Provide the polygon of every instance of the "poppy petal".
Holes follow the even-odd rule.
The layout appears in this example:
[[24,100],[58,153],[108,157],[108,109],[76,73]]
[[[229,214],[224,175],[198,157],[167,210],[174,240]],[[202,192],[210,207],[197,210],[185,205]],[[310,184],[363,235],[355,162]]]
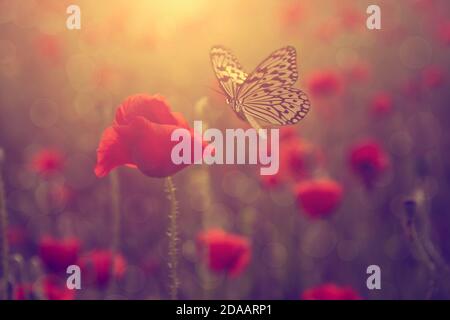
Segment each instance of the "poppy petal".
[[169,124],[176,125],[177,121],[172,114],[168,104],[162,96],[157,95],[151,96],[144,94],[139,94],[128,97],[120,106],[116,111],[115,124],[120,125],[127,125],[135,118],[140,116],[152,122],[160,124]]
[[123,165],[128,165],[132,164],[130,151],[126,144],[115,129],[112,127],[108,127],[104,132],[100,141],[99,146],[97,150],[97,163],[95,169],[95,173],[97,177],[101,177],[105,176],[113,169],[118,166]]

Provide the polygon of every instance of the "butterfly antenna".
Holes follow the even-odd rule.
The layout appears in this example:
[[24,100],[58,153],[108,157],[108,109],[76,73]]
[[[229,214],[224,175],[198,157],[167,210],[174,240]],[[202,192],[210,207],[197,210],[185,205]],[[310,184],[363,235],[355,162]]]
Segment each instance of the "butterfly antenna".
[[205,87],[210,88],[208,89],[212,90],[217,93],[223,96],[226,96],[223,92],[212,87],[208,86]]

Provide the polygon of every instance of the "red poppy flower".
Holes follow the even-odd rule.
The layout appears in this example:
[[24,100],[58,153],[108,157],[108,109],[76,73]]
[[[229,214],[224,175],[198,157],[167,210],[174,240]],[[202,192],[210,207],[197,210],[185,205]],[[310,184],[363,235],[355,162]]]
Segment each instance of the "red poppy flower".
[[350,158],[349,160],[351,168],[355,174],[359,176],[369,189],[378,177],[386,170],[389,165],[389,160],[387,155],[381,146],[376,141],[366,141],[354,145],[350,151]]
[[220,229],[212,229],[201,233],[198,237],[198,245],[199,253],[206,258],[209,269],[215,272],[225,272],[232,276],[237,276],[242,273],[249,263],[251,254],[249,242],[247,238],[241,236],[228,233]]
[[309,180],[300,182],[295,189],[295,193],[298,205],[302,208],[309,217],[314,218],[319,218],[327,216],[336,210],[336,209],[341,203],[343,191],[342,186],[337,182],[331,179],[321,178],[323,179]]
[[325,284],[320,286],[308,289],[304,291],[301,298],[305,300],[360,300],[361,298],[357,292],[353,288],[349,287],[341,287],[334,284]]
[[53,149],[43,149],[36,153],[33,157],[31,163],[31,169],[35,172],[46,178],[47,178],[61,172],[64,166],[64,158],[61,152],[57,150]]
[[44,236],[39,243],[39,255],[44,265],[49,272],[65,272],[68,266],[76,263],[78,258],[80,247],[80,242],[75,238],[60,239],[54,238],[50,236]]
[[327,97],[334,96],[340,93],[342,88],[342,82],[340,78],[337,73],[331,70],[325,70],[321,71],[317,71],[311,74],[307,82],[308,84],[309,92],[313,95],[319,97]]
[[380,92],[373,97],[372,102],[371,109],[372,107],[372,113],[377,116],[384,116],[388,114],[392,111],[393,105],[393,100],[390,94],[384,92]]
[[191,133],[192,144],[194,141],[193,132],[181,114],[171,111],[169,105],[163,97],[140,94],[126,98],[117,110],[113,124],[104,131],[97,152],[97,164],[95,168],[95,174],[99,177],[103,177],[116,167],[123,165],[134,167],[150,177],[166,177],[174,174],[188,165],[184,164],[177,165],[172,162],[171,155],[172,148],[179,142],[171,141],[171,133],[178,128],[188,129]]
[[85,279],[87,283],[93,283],[102,289],[106,287],[111,279],[111,274],[116,279],[121,279],[125,274],[127,263],[124,257],[120,253],[115,254],[110,250],[92,250],[80,259],[79,262],[80,268],[82,269],[83,279]]
[[13,291],[13,300],[35,300],[39,299],[56,300],[75,300],[76,290],[71,290],[67,288],[65,279],[54,276],[45,276],[34,284],[28,283],[20,283],[15,285]]

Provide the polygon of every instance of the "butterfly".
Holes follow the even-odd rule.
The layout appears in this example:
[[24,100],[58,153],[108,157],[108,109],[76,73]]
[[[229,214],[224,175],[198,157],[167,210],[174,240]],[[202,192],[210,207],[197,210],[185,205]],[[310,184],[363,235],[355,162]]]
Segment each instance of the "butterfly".
[[221,46],[213,46],[210,52],[210,56],[213,68],[218,81],[225,94],[227,104],[231,105],[233,109],[240,118],[249,122],[256,130],[265,125],[279,126],[296,124],[305,117],[309,110],[311,104],[307,96],[303,91],[292,87],[298,79],[298,74],[296,62],[296,51],[294,47],[287,46],[277,50],[259,64],[251,74],[247,74],[231,51]]

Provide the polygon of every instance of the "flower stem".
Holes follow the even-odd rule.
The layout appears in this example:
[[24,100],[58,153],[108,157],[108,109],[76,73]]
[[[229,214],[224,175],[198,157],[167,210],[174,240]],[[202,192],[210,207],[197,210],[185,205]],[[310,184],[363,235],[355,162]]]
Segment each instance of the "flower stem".
[[[210,227],[214,218],[210,211],[210,207],[213,202],[213,198],[211,194],[211,179],[209,171],[207,168],[201,168],[198,172],[199,189],[198,190],[201,196],[201,209],[202,213],[201,218],[201,229],[206,230]],[[208,301],[214,289],[211,285],[211,276],[204,264],[199,267],[199,277],[201,280],[203,291],[203,299]],[[205,110],[209,105],[208,97],[202,97],[194,104],[194,109],[197,117],[203,119],[203,125],[206,130],[209,126],[208,121],[204,119],[207,115]],[[205,252],[205,256],[209,256],[209,252]],[[208,245],[204,250],[208,251]]]
[[120,189],[119,176],[117,170],[110,172],[110,189],[112,217],[112,240],[111,244],[112,256],[112,260],[110,266],[110,281],[107,293],[111,293],[113,289],[115,281],[114,280],[114,271],[116,256],[119,250],[120,245],[121,231],[121,223],[120,196]]
[[449,269],[439,252],[429,238],[428,232],[419,232],[418,223],[417,221],[419,217],[423,220],[421,225],[428,225],[428,216],[426,212],[418,213],[423,206],[424,199],[416,194],[416,195],[404,201],[405,216],[404,223],[404,227],[407,237],[411,242],[413,248],[416,254],[417,259],[422,262],[427,269],[430,277],[429,286],[426,298],[431,299],[435,291],[441,286],[445,291],[450,292],[450,287],[448,284],[448,279],[450,275]]
[[[10,273],[14,273],[14,270],[16,270],[16,274],[11,277],[11,284],[13,287],[13,289],[16,284],[22,284],[27,283],[28,278],[26,274],[26,270],[24,258],[19,254],[15,254],[11,256],[10,263],[11,268],[9,268],[13,271]],[[28,293],[25,289],[24,296],[25,300],[27,300],[31,298]]]
[[0,300],[6,300],[8,297],[8,289],[9,267],[9,254],[7,234],[7,230],[8,218],[6,208],[4,186],[1,172],[3,159],[3,151],[4,150],[0,149]]
[[179,281],[177,272],[178,260],[177,254],[178,233],[177,219],[178,213],[178,203],[176,199],[175,188],[171,177],[166,178],[166,184],[165,188],[170,205],[169,216],[168,214],[169,220],[168,236],[169,238],[169,259],[168,266],[169,270],[170,286],[170,298],[173,300],[177,300],[178,296]]

